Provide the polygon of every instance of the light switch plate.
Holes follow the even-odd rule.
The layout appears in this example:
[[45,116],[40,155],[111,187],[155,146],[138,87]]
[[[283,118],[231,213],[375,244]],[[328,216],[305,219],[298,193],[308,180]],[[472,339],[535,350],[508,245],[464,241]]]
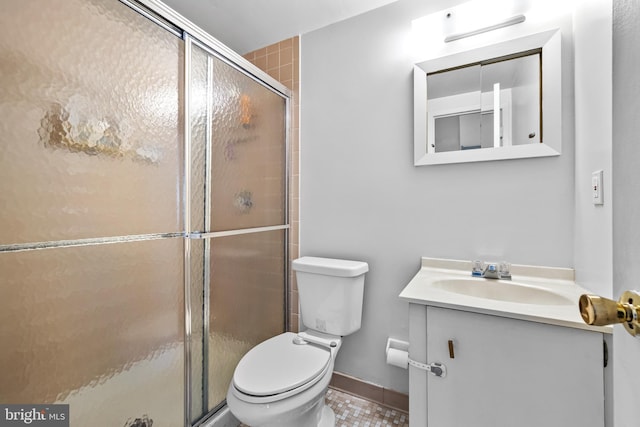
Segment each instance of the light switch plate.
[[594,205],[604,205],[603,192],[603,170],[599,170],[592,173],[592,200]]

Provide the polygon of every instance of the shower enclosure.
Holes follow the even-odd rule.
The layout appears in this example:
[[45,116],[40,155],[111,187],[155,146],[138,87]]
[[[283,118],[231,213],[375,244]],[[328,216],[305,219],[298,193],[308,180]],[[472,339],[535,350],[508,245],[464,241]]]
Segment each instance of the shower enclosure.
[[287,329],[288,225],[287,186],[290,91],[156,0],[24,0],[4,3],[0,21],[0,331],[0,404],[69,404],[71,426],[191,426],[222,407],[235,364],[250,347]]

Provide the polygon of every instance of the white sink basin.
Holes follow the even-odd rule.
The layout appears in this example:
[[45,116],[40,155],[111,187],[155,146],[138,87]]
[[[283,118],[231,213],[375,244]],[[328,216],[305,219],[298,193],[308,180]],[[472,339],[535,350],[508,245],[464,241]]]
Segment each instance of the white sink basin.
[[472,261],[448,260],[423,257],[420,269],[399,295],[402,300],[409,302],[415,316],[426,316],[426,310],[420,310],[416,305],[445,308],[548,324],[607,333],[611,333],[611,327],[603,327],[588,325],[583,321],[578,308],[578,301],[581,295],[589,292],[575,282],[573,269],[511,264],[512,281],[471,277]]
[[575,305],[576,302],[563,295],[561,295],[550,290],[507,280],[500,280],[476,278],[462,278],[434,280],[431,284],[433,287],[454,293],[480,298],[525,304],[548,305]]

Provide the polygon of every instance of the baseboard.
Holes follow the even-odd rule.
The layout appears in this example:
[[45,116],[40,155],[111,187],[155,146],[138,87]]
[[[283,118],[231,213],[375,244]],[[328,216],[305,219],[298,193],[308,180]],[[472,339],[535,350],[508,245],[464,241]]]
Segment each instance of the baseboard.
[[381,386],[366,382],[360,379],[343,374],[338,372],[334,372],[330,384],[331,387],[375,402],[401,411],[408,412],[409,408],[409,399],[408,394],[401,393],[396,391],[385,388]]

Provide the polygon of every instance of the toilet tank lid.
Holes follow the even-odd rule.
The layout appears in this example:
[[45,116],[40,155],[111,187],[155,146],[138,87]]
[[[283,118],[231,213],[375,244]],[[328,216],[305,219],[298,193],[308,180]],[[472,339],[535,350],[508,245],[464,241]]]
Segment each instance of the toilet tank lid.
[[318,257],[304,256],[293,261],[293,269],[296,271],[342,277],[353,277],[361,275],[368,271],[368,265],[366,262]]

